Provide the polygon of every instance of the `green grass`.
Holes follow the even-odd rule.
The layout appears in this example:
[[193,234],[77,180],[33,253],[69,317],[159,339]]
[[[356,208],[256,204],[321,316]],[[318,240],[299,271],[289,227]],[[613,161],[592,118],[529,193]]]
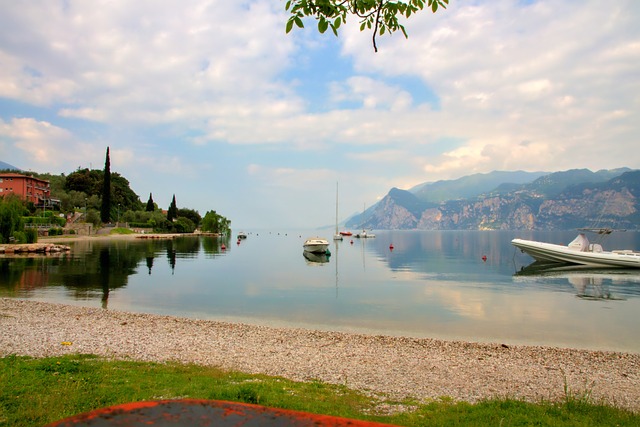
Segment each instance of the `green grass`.
[[[640,416],[624,410],[590,403],[585,396],[576,397],[568,394],[564,402],[558,404],[548,403],[531,404],[515,400],[489,400],[477,404],[457,403],[445,398],[429,402],[395,401],[384,396],[368,396],[339,385],[331,385],[319,381],[295,382],[275,377],[247,374],[194,365],[153,363],[105,360],[91,355],[75,355],[40,359],[20,356],[0,357],[0,426],[41,426],[73,415],[108,406],[137,401],[184,398],[225,400],[258,404],[273,407],[410,426],[640,426]],[[391,413],[388,408],[406,408]]]
[[132,230],[127,228],[120,227],[118,227],[111,230],[112,231],[108,234],[132,234],[136,233]]

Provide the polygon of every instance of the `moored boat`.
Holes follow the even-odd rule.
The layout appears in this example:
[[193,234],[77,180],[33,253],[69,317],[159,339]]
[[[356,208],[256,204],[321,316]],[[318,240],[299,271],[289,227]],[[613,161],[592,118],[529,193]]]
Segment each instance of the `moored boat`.
[[[580,232],[574,240],[567,245],[563,245],[520,239],[512,239],[512,244],[538,261],[549,263],[572,264],[593,267],[610,267],[633,268],[640,268],[640,252],[626,249],[624,250],[617,250],[605,251],[599,243],[590,243],[584,232]],[[580,229],[583,231],[591,231],[601,234],[609,234],[613,231],[609,229]]]
[[303,245],[304,251],[312,253],[328,253],[329,242],[325,239],[318,237],[313,238],[309,238],[305,241]]
[[367,231],[363,229],[361,233],[358,233],[354,235],[354,237],[359,238],[373,238],[377,237],[372,233],[368,233]]
[[336,215],[335,232],[333,236],[333,240],[343,240],[343,236],[342,234],[338,232],[338,183],[336,183]]

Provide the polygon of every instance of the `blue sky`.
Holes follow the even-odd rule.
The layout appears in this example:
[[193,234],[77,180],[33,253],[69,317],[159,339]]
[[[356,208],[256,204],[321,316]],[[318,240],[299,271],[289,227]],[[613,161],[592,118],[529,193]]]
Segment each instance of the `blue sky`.
[[454,1],[435,15],[425,10],[404,23],[410,38],[397,34],[377,38],[379,53],[373,53],[370,32],[361,32],[354,18],[341,28],[340,37],[318,34],[312,23],[285,35],[284,0],[101,1],[35,1],[3,3],[0,18],[0,160],[27,170],[68,174],[80,167],[103,168],[106,146],[111,149],[111,170],[126,176],[144,203],[151,192],[157,204],[167,209],[175,193],[178,206],[196,209],[202,214],[211,209],[231,219],[234,230],[311,228],[335,222],[335,183],[340,182],[340,221],[376,202],[393,187],[408,189],[417,184],[496,170],[554,171],[575,168],[640,168],[639,140],[640,130],[640,2],[629,0],[610,2],[571,0],[535,1]]

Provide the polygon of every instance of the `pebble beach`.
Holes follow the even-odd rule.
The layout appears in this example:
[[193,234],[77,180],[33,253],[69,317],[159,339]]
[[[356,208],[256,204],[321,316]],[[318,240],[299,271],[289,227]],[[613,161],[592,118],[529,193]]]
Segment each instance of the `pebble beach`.
[[485,398],[507,397],[534,402],[563,400],[568,392],[577,397],[586,396],[594,403],[604,403],[636,412],[640,411],[640,354],[519,345],[475,343],[432,339],[368,335],[289,328],[281,328],[125,312],[0,297],[0,356],[17,355],[44,357],[78,353],[91,354],[113,359],[162,362],[173,361],[220,367],[224,369],[278,376],[301,381],[315,380],[342,385],[372,394],[383,394],[398,398],[411,397],[426,402],[446,396],[458,401],[476,402]]

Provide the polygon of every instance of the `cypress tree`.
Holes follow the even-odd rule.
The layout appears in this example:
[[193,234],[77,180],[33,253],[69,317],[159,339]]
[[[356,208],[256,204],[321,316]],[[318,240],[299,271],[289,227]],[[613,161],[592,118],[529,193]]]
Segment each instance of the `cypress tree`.
[[107,147],[105,165],[104,169],[103,184],[102,195],[101,216],[101,220],[104,224],[110,222],[111,216],[111,177],[110,166],[109,147]]
[[149,212],[153,212],[155,209],[154,203],[152,198],[152,194],[151,192],[146,206],[146,211]]
[[167,220],[172,221],[177,218],[177,207],[176,202],[175,195],[174,193],[172,201],[167,212]]

